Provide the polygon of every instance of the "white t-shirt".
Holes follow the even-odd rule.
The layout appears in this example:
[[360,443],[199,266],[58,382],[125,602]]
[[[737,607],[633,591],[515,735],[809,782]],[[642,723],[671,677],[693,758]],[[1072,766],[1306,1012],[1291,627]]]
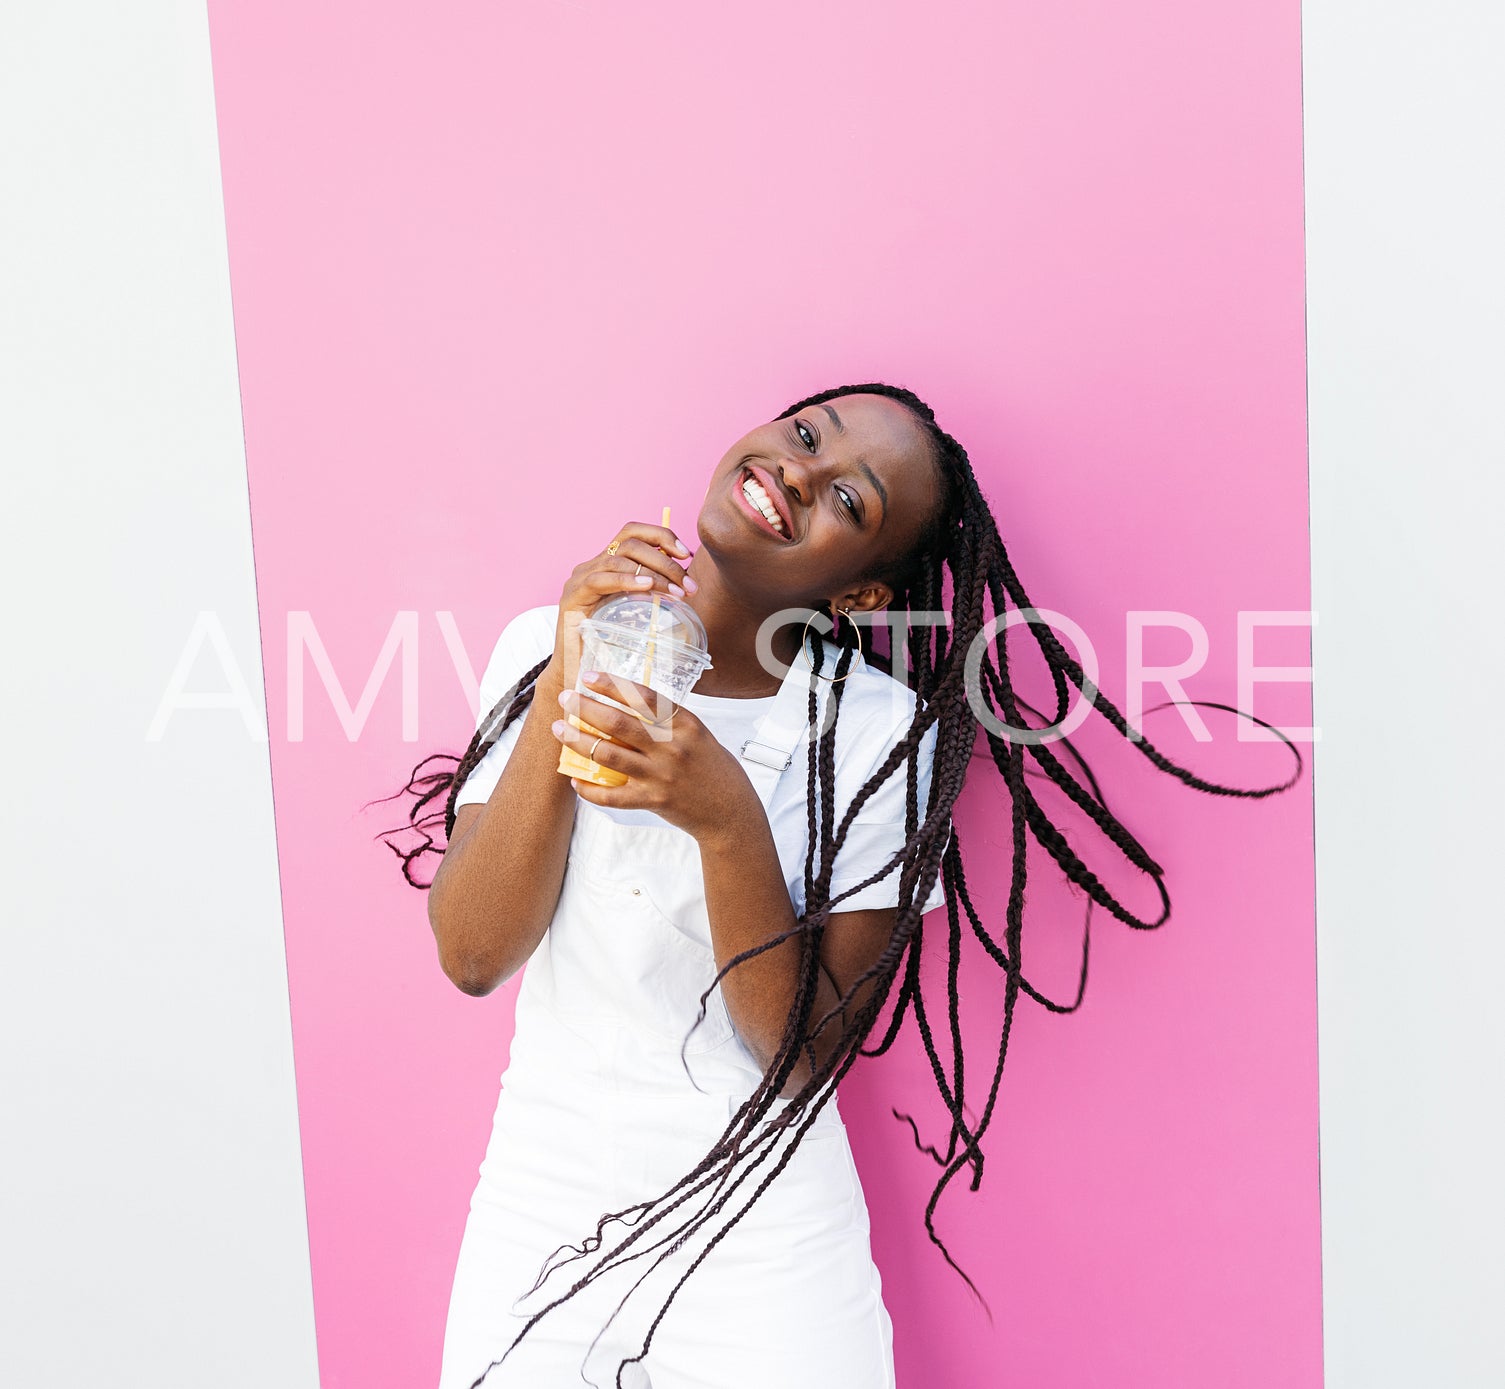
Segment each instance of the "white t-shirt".
[[[866,664],[846,679],[836,722],[834,756],[836,827],[857,793],[907,733],[917,706],[917,696],[898,680]],[[862,806],[838,852],[830,889],[833,896],[877,872],[905,843],[906,763],[902,763]],[[500,634],[481,681],[478,728],[507,689],[554,650],[558,605],[545,605],[520,612]],[[796,911],[803,913],[810,744],[802,740],[788,769],[779,778],[768,804],[768,819]],[[750,699],[704,696],[690,691],[681,706],[701,720],[720,744],[737,754],[773,701],[773,696]],[[456,807],[488,800],[519,737],[525,716],[519,714],[473,770],[456,797]],[[836,912],[897,906],[900,865],[896,864],[889,874],[836,904]],[[923,816],[929,792],[937,728],[931,726],[920,744],[917,808]],[[664,823],[653,811],[597,807],[628,823]],[[944,888],[939,873],[924,911],[945,905]]]

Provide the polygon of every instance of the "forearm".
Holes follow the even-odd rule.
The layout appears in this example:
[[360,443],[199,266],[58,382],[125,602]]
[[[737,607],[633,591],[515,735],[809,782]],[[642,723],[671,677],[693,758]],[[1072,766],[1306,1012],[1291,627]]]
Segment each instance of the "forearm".
[[429,892],[429,916],[445,974],[467,993],[486,994],[522,967],[547,929],[555,911],[564,874],[577,799],[569,779],[557,773],[560,746],[549,725],[559,716],[558,692],[562,686],[552,662],[540,675],[516,744],[497,785],[465,835],[447,849]]
[[[709,834],[698,837],[712,943],[718,969],[744,950],[751,949],[792,929],[797,920],[769,824],[761,806],[754,802],[750,809]],[[735,966],[722,978],[721,987],[730,1017],[741,1039],[765,1069],[779,1050],[798,989],[802,941],[796,936]],[[835,987],[825,972],[820,970],[810,1020],[811,1026],[840,1002]],[[803,1047],[782,1093],[793,1094],[811,1078],[808,1052]],[[842,1031],[838,1017],[814,1040],[817,1057],[823,1062]]]

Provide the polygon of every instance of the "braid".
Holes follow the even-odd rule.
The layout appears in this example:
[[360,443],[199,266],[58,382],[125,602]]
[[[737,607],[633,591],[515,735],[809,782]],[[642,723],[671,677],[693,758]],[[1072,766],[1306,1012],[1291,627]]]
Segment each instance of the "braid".
[[[426,890],[433,882],[418,882],[413,875],[413,864],[427,853],[444,854],[429,832],[443,822],[447,844],[455,824],[455,802],[462,786],[506,728],[525,713],[532,701],[536,680],[548,663],[547,657],[529,669],[497,702],[480,724],[463,755],[433,754],[416,765],[406,784],[391,796],[379,798],[371,804],[389,800],[406,793],[418,796],[409,811],[407,823],[377,835],[400,860],[404,877],[411,885]],[[404,849],[392,842],[392,837],[406,834],[415,830],[421,841],[416,848]],[[457,765],[451,770],[422,773],[426,764],[453,760]],[[440,794],[445,794],[443,810],[424,814],[425,808]]]
[[[981,1301],[981,1295],[934,1228],[937,1205],[953,1178],[970,1167],[970,1189],[979,1189],[984,1167],[983,1139],[995,1111],[1018,999],[1022,992],[1054,1013],[1073,1013],[1085,997],[1093,906],[1136,929],[1153,930],[1169,919],[1171,905],[1161,866],[1111,810],[1090,767],[1068,737],[1058,736],[1059,756],[1039,737],[1011,738],[1007,730],[1050,730],[1067,716],[1072,686],[1157,769],[1206,794],[1256,799],[1289,789],[1302,775],[1302,755],[1281,731],[1230,706],[1199,701],[1169,701],[1225,709],[1267,727],[1291,748],[1296,770],[1281,784],[1252,789],[1220,786],[1178,765],[1130,726],[1038,615],[1018,578],[964,447],[940,427],[930,406],[908,389],[879,382],[835,387],[798,401],[777,418],[844,395],[877,393],[905,405],[921,427],[940,486],[938,503],[911,549],[870,574],[891,587],[893,610],[943,610],[949,579],[951,625],[909,626],[904,643],[867,657],[881,671],[906,658],[917,707],[909,729],[837,818],[834,739],[845,675],[857,649],[855,634],[837,637],[836,683],[819,679],[826,649],[817,642],[807,707],[812,724],[823,729],[808,763],[805,907],[792,929],[730,959],[700,998],[699,1024],[711,993],[732,968],[797,936],[800,943],[799,983],[781,1043],[765,1074],[700,1162],[660,1197],[600,1218],[593,1236],[551,1254],[534,1289],[556,1268],[600,1251],[608,1224],[630,1224],[626,1237],[518,1332],[513,1348],[542,1316],[612,1267],[650,1256],[649,1273],[732,1206],[741,1187],[788,1140],[776,1162],[698,1251],[654,1318],[632,1363],[642,1360],[679,1288],[768,1188],[858,1056],[881,1056],[894,1045],[910,1013],[951,1129],[944,1149],[924,1142],[912,1117],[893,1111],[911,1130],[916,1147],[942,1169],[923,1212],[926,1235]],[[1022,944],[1030,839],[1051,856],[1073,892],[1086,898],[1080,973],[1075,1001],[1067,1005],[1046,998],[1022,977]],[[969,892],[953,810],[980,750],[998,769],[1010,807],[1012,868],[1000,933],[986,925]],[[877,960],[824,1015],[812,1017],[820,975],[819,946],[828,920],[844,899],[897,870],[899,899],[892,934]],[[1124,859],[1156,886],[1162,909],[1153,921],[1135,916],[1076,852],[1026,783],[1032,777],[1047,780],[1090,820]],[[969,1103],[960,1010],[960,963],[967,933],[1006,977],[997,1044],[980,1109]],[[451,773],[414,771],[403,791],[419,795],[408,822],[424,837],[420,847],[400,856],[409,883],[413,860],[436,848],[427,833],[441,816],[419,814],[444,790],[446,835],[452,832],[454,796],[500,733],[527,708],[542,661],[498,702]],[[905,778],[905,845],[860,884],[831,896],[834,867],[856,814],[902,765]],[[921,983],[922,908],[939,878],[946,894],[945,1052],[938,1041]],[[1057,709],[1049,721],[1015,692],[1003,623],[1012,603],[1049,669]],[[919,750],[932,728],[936,736],[928,800],[919,801]],[[797,1093],[775,1108],[802,1055],[811,1072]],[[966,655],[981,647],[978,689],[967,689]],[[826,683],[835,709],[817,723],[820,684]],[[816,1056],[815,1037],[839,1031],[823,1062]],[[972,698],[979,697],[1005,733],[979,717]],[[892,999],[892,1014],[881,1030],[877,1024]]]

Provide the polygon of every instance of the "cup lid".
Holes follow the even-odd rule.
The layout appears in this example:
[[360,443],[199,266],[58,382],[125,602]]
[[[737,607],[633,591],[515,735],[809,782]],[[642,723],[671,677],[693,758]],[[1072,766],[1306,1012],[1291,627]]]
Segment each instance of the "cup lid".
[[684,602],[665,595],[659,595],[657,602],[649,594],[630,593],[612,596],[600,603],[582,623],[620,638],[658,642],[696,652],[704,657],[708,656],[708,639],[705,627],[693,608]]

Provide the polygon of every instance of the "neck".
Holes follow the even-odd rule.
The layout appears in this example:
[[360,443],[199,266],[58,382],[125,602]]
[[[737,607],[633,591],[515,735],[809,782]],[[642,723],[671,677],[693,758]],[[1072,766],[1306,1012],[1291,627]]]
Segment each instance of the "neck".
[[[699,587],[686,598],[704,624],[714,663],[696,683],[695,692],[715,697],[756,697],[776,693],[782,681],[777,671],[767,669],[757,656],[757,632],[771,609],[745,599],[729,587],[710,559],[697,552],[687,570]],[[772,653],[784,668],[799,658],[800,634],[798,627],[786,626],[771,635]]]

